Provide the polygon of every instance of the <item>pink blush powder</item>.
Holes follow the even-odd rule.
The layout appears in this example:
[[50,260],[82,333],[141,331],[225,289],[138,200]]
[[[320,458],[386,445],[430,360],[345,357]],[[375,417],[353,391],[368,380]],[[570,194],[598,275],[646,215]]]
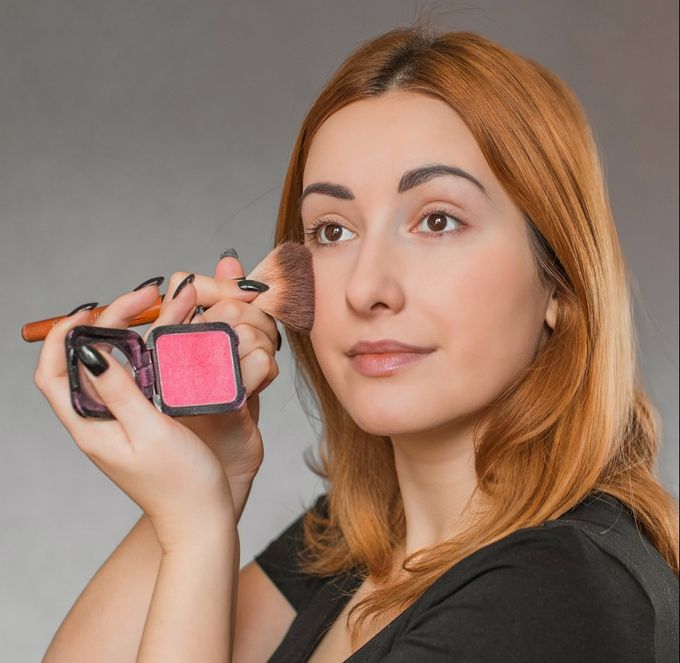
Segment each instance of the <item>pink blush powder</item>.
[[226,333],[219,331],[205,331],[174,334],[163,334],[158,337],[155,344],[160,386],[164,402],[171,407],[180,407],[228,403],[234,400],[237,394],[234,367],[234,358],[229,337]]

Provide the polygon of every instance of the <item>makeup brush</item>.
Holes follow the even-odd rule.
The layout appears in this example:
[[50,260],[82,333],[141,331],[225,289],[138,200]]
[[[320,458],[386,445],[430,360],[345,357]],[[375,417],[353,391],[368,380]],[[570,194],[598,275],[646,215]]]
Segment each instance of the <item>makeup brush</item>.
[[[248,274],[247,279],[260,281],[269,285],[269,289],[259,294],[251,303],[281,322],[285,326],[296,332],[309,333],[313,325],[314,315],[314,280],[311,254],[308,248],[302,244],[287,241],[278,245]],[[27,323],[21,328],[21,337],[28,342],[43,341],[52,327],[67,316],[59,316],[51,318]],[[151,323],[159,317],[163,296],[159,297],[155,304],[130,321],[130,327]],[[101,306],[91,310],[92,323],[108,306]]]

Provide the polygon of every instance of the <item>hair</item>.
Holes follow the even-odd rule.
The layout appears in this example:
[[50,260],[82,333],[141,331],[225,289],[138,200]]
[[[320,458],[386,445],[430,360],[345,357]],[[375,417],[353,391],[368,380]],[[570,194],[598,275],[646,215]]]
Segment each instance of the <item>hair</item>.
[[300,212],[304,165],[315,133],[328,117],[350,103],[402,89],[445,101],[466,123],[496,177],[525,215],[528,237],[541,280],[554,288],[559,302],[556,326],[526,371],[484,409],[474,433],[477,487],[491,506],[468,529],[448,540],[408,556],[397,579],[389,575],[395,550],[405,537],[405,521],[390,438],[361,431],[338,401],[319,367],[308,336],[287,329],[289,344],[296,359],[299,383],[310,391],[323,424],[317,459],[306,459],[311,469],[327,482],[328,513],[310,509],[306,515],[303,569],[323,577],[356,570],[375,581],[376,590],[355,605],[349,615],[353,648],[365,619],[379,621],[413,603],[434,581],[459,560],[521,528],[537,526],[570,510],[593,491],[606,491],[629,507],[639,528],[678,575],[678,521],[676,500],[657,479],[655,463],[660,443],[660,418],[641,385],[628,277],[608,199],[597,147],[585,114],[572,91],[550,70],[477,34],[461,31],[440,33],[420,27],[394,29],[357,47],[328,81],[304,119],[292,153],[282,193],[274,242],[304,241]]

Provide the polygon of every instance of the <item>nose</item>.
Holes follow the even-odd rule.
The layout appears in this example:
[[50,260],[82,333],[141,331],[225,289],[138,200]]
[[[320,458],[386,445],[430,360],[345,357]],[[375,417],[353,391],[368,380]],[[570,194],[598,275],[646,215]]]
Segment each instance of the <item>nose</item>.
[[394,314],[404,307],[404,295],[403,280],[407,270],[406,257],[394,238],[390,238],[387,233],[368,233],[359,240],[350,273],[346,283],[346,300],[348,307],[360,316],[371,316],[390,312]]

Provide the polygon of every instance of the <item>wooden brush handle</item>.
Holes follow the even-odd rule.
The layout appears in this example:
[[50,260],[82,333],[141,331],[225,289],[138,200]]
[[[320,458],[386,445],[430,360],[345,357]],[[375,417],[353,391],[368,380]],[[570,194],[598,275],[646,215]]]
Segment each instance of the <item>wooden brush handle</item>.
[[[68,316],[58,316],[52,318],[26,323],[21,330],[21,336],[25,341],[30,342],[43,341],[53,326]],[[129,327],[144,325],[153,322],[159,317],[161,305],[163,297],[159,296],[155,304],[131,320]],[[109,306],[99,306],[91,310],[91,322],[94,322],[99,316]]]

